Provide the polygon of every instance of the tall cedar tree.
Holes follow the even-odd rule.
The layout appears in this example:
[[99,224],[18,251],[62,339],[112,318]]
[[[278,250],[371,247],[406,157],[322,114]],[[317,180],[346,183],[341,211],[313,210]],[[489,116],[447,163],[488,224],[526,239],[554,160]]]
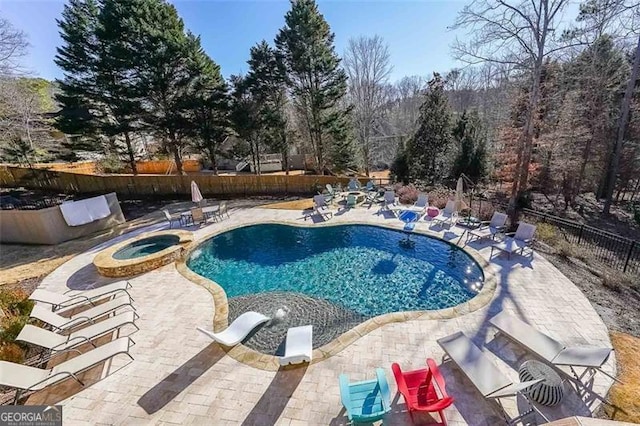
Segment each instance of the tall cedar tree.
[[465,110],[456,123],[452,133],[453,137],[458,149],[458,153],[454,161],[451,176],[456,179],[463,173],[474,182],[477,182],[485,176],[486,172],[486,135],[482,127],[480,117],[476,110],[467,111]]
[[111,140],[116,140],[124,136],[126,158],[133,173],[136,174],[136,153],[132,141],[132,132],[138,131],[142,125],[140,118],[143,114],[144,93],[141,89],[139,78],[134,68],[140,59],[138,52],[134,50],[133,40],[137,39],[140,29],[138,18],[150,0],[103,0],[95,35],[99,45],[95,73],[96,90],[93,100],[104,108],[103,113],[99,118],[101,132]]
[[205,155],[209,160],[214,173],[217,174],[217,158],[220,152],[220,145],[228,135],[232,133],[229,114],[230,106],[230,99],[228,95],[228,87],[220,72],[220,67],[205,54],[196,55],[196,67],[201,70],[202,76],[196,83],[194,95],[191,99],[190,107],[193,112],[194,125],[192,136],[194,140],[193,145],[195,149]]
[[189,137],[194,131],[194,117],[192,99],[202,80],[206,80],[203,69],[204,62],[200,39],[189,32],[185,32],[183,21],[178,15],[175,7],[163,1],[149,0],[144,2],[139,22],[140,32],[135,40],[132,40],[134,51],[145,53],[139,56],[135,71],[141,80],[140,86],[145,96],[147,107],[145,120],[149,127],[162,141],[167,151],[172,154],[178,173],[183,174],[182,157],[188,145]]
[[61,20],[57,20],[63,42],[62,46],[57,48],[57,54],[54,61],[63,72],[63,80],[56,80],[60,90],[56,97],[61,109],[57,116],[55,126],[61,131],[71,136],[69,148],[84,150],[97,150],[102,149],[95,136],[98,132],[98,128],[94,115],[95,74],[98,44],[95,34],[98,23],[99,7],[97,0],[71,0],[64,7]]
[[[81,136],[72,139],[81,143],[73,148],[88,148],[96,150],[102,148],[96,135],[101,135],[114,142],[124,136],[126,155],[131,168],[135,174],[135,152],[131,139],[131,133],[137,130],[142,112],[142,101],[136,77],[131,71],[139,56],[131,47],[131,40],[135,38],[138,30],[136,17],[145,0],[107,0],[97,3],[92,0],[80,1],[74,0],[64,7],[63,18],[59,23],[61,35],[65,43],[58,51],[56,62],[65,72],[65,79],[60,83],[61,93],[58,97],[62,110],[57,122],[60,130]],[[94,141],[93,146],[85,144],[87,138]]]
[[452,132],[451,114],[444,88],[444,83],[439,73],[434,73],[434,77],[428,82],[428,90],[423,103],[420,108],[419,126],[413,137],[409,141],[406,147],[411,177],[424,180],[431,184],[439,183],[449,175],[447,160],[452,141],[451,130]]
[[249,148],[249,153],[256,173],[260,175],[260,156],[262,149],[262,142],[265,137],[265,133],[264,124],[261,118],[261,105],[253,93],[250,82],[247,76],[232,76],[230,80],[232,84],[232,96],[231,119],[235,131],[239,138],[246,142]]
[[313,151],[318,172],[324,173],[327,165],[327,154],[332,151],[331,143],[339,144],[344,142],[341,138],[344,133],[345,115],[348,111],[338,102],[346,95],[347,85],[347,75],[340,66],[340,60],[334,49],[334,35],[325,19],[320,13],[315,0],[292,0],[290,9],[285,16],[285,25],[280,31],[275,40],[276,47],[283,58],[287,69],[288,81],[297,111],[308,135]]
[[289,135],[289,125],[286,113],[287,102],[286,85],[286,68],[281,56],[263,40],[250,49],[250,58],[248,62],[250,68],[247,79],[251,91],[259,105],[259,118],[264,131],[265,143],[274,151],[281,153],[283,157],[285,169],[288,173],[288,153],[291,142]]

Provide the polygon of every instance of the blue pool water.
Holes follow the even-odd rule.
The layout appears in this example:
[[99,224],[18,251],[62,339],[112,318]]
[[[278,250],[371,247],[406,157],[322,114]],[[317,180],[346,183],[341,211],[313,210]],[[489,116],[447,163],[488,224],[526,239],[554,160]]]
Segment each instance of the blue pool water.
[[475,296],[481,289],[483,278],[482,270],[474,260],[462,250],[441,240],[421,235],[412,234],[408,245],[406,233],[379,227],[363,225],[345,225],[318,227],[298,227],[274,224],[263,224],[234,229],[207,240],[191,254],[187,264],[195,272],[216,282],[224,288],[229,298],[269,292],[295,292],[322,299],[366,316],[374,316],[392,312],[441,309],[457,305]]

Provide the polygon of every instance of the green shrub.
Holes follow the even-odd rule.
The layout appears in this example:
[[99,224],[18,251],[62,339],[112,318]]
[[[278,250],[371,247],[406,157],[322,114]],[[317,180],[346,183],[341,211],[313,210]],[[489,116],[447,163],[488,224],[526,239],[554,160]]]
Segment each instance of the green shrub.
[[561,239],[559,235],[559,230],[555,226],[545,223],[538,223],[536,231],[536,238],[548,244],[553,246],[558,244]]
[[28,316],[10,316],[4,318],[0,324],[2,328],[0,331],[0,343],[9,343],[14,342],[17,336],[29,320]]
[[8,316],[28,316],[33,308],[34,302],[28,299],[28,295],[22,290],[10,290],[6,291],[0,291],[0,309]]
[[419,191],[412,185],[401,186],[396,192],[398,197],[401,204],[412,204],[416,202],[419,194]]
[[0,346],[0,360],[18,363],[24,362],[25,350],[18,345],[14,343],[6,343],[1,345]]
[[616,269],[607,268],[603,270],[601,276],[603,285],[608,288],[615,291],[619,291],[623,287],[630,287],[633,283],[631,277]]
[[123,169],[123,163],[117,156],[113,155],[109,155],[104,158],[98,161],[96,165],[97,170],[102,173],[120,173]]

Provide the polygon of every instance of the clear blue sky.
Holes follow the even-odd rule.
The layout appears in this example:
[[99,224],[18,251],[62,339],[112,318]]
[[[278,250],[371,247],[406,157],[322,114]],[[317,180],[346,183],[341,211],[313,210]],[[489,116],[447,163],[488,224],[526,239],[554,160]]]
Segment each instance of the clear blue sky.
[[[456,65],[450,54],[449,47],[456,35],[447,29],[453,22],[457,13],[465,4],[463,0],[380,1],[320,0],[319,7],[336,36],[335,41],[338,54],[342,55],[349,39],[361,35],[380,35],[390,47],[391,59],[393,66],[392,80],[397,80],[407,75],[429,75],[434,71],[445,72]],[[204,49],[220,66],[225,77],[246,71],[250,47],[264,38],[271,43],[284,22],[284,15],[289,8],[289,2],[285,0],[229,0],[173,0],[187,28],[201,37]],[[31,46],[29,55],[23,63],[36,75],[49,79],[60,77],[61,73],[53,61],[60,40],[55,20],[60,17],[64,2],[59,0],[0,0],[0,14],[28,34]]]

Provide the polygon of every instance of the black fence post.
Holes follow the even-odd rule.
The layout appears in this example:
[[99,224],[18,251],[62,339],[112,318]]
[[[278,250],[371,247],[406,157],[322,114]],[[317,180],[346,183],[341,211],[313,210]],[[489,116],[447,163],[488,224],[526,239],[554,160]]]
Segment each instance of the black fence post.
[[632,240],[628,251],[623,269],[623,273],[626,273],[627,268],[629,264],[631,257],[632,254],[635,247],[635,241]]
[[582,224],[579,229],[578,242],[577,244],[579,245],[581,243],[582,235],[583,237],[584,224]]

